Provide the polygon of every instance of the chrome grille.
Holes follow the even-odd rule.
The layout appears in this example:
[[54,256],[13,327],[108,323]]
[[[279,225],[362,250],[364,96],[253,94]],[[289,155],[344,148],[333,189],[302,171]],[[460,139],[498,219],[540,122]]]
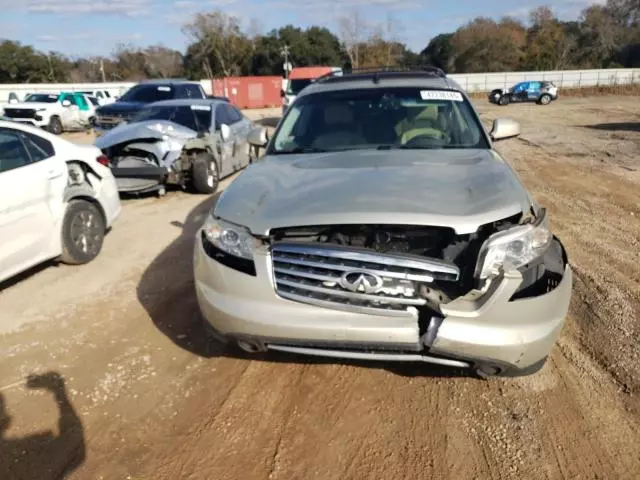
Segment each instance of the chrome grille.
[[96,125],[104,129],[110,129],[120,124],[125,120],[123,117],[115,116],[98,116],[96,120]]
[[308,244],[278,243],[272,247],[273,270],[277,293],[283,298],[319,306],[386,315],[405,315],[409,308],[427,304],[426,300],[418,295],[419,284],[440,281],[456,282],[460,274],[458,267],[451,263],[422,257],[387,254],[380,254],[370,250],[315,243]]
[[26,118],[31,119],[36,117],[36,110],[32,109],[23,109],[9,108],[5,108],[4,115],[9,118]]

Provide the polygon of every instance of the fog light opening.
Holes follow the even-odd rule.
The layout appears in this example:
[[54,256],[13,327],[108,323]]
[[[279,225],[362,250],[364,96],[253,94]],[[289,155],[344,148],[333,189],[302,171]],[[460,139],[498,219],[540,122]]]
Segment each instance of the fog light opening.
[[248,353],[257,353],[261,352],[266,351],[266,348],[258,342],[250,340],[237,340],[237,344],[239,348]]
[[501,367],[492,365],[483,364],[475,366],[475,372],[477,376],[483,379],[487,379],[494,376],[499,375],[503,370]]

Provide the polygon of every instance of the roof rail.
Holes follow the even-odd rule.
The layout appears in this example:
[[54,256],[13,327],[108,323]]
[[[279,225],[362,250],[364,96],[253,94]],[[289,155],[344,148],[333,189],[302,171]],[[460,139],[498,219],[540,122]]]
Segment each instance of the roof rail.
[[347,69],[340,71],[330,72],[319,77],[314,80],[316,82],[322,82],[339,77],[347,77],[357,76],[361,78],[365,75],[371,75],[374,82],[377,82],[381,76],[436,76],[442,78],[446,78],[446,73],[441,69],[434,66],[427,65],[423,66],[406,67],[392,66],[362,67]]
[[192,82],[192,81],[185,78],[157,78],[155,79],[144,79],[139,81],[139,83],[163,83],[182,82]]

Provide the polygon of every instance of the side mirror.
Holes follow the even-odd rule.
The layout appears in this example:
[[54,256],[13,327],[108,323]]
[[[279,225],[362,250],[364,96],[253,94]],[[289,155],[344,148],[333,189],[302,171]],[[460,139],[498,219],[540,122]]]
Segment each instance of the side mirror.
[[220,126],[220,130],[221,136],[223,141],[227,141],[229,138],[231,133],[229,125],[223,124]]
[[250,132],[247,138],[248,142],[252,145],[258,147],[265,147],[268,141],[265,128],[259,127],[254,127]]
[[62,101],[62,105],[63,107],[67,107],[71,106],[71,102],[67,99],[66,99]]
[[520,135],[520,124],[516,121],[510,119],[504,118],[499,118],[494,121],[490,136],[493,141],[497,141],[516,137]]
[[285,91],[281,89],[280,94],[281,98],[284,98],[286,94],[285,95]]

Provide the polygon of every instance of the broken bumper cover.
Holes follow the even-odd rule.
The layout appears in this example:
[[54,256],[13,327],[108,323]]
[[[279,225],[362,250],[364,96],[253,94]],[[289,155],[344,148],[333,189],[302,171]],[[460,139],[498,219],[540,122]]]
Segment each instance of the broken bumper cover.
[[149,167],[130,167],[122,168],[112,167],[111,171],[116,180],[119,192],[130,192],[145,191],[154,186],[162,184],[168,173],[167,169],[163,167],[147,166]]
[[559,285],[549,293],[535,297],[509,301],[523,278],[517,271],[495,283],[494,288],[477,301],[459,299],[449,304],[442,318],[432,319],[429,330],[421,337],[417,314],[404,317],[361,314],[304,304],[280,298],[275,292],[270,257],[266,254],[255,254],[255,277],[221,264],[206,254],[198,233],[194,252],[194,268],[196,293],[201,312],[212,331],[225,340],[253,340],[268,349],[303,354],[352,359],[419,361],[457,367],[476,367],[480,365],[496,367],[501,371],[519,371],[543,363],[561,330],[568,310],[572,284],[572,274],[568,263]]

